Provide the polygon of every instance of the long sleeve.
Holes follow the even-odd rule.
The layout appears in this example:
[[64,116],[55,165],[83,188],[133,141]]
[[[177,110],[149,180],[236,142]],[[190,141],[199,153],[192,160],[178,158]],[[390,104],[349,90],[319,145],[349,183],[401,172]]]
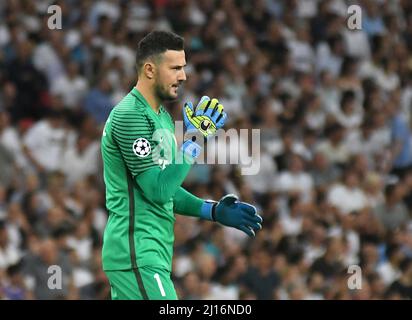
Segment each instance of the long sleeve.
[[135,177],[135,180],[144,193],[145,197],[154,202],[159,204],[163,204],[165,203],[175,196],[191,168],[191,163],[184,162],[183,164],[169,164],[163,171],[158,167],[153,167],[147,170]]
[[195,196],[186,190],[182,187],[180,187],[175,194],[174,199],[174,212],[182,215],[196,217],[201,218],[201,208],[204,202],[204,200]]

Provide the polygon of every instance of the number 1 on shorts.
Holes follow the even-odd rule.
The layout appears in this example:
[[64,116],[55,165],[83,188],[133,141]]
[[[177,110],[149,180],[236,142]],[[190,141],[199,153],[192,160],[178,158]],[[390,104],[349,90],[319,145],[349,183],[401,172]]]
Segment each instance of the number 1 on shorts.
[[156,280],[158,285],[162,296],[165,297],[166,295],[162,284],[161,281],[160,277],[158,273],[157,273],[153,275],[155,276],[154,277]]

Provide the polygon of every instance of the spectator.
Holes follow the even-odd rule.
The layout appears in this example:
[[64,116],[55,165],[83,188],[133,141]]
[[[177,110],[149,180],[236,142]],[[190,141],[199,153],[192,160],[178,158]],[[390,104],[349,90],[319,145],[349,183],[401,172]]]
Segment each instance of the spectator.
[[349,151],[346,146],[344,142],[345,135],[345,131],[343,127],[335,123],[326,128],[325,132],[327,139],[319,143],[316,151],[321,152],[327,157],[328,161],[334,165],[340,166],[347,162],[349,155]]
[[[27,275],[31,279],[34,284],[34,288],[33,291],[35,299],[71,299],[76,298],[76,291],[73,286],[72,277],[72,267],[68,258],[61,254],[58,250],[55,242],[50,239],[45,239],[40,243],[39,253],[28,257],[23,262],[24,268]],[[60,270],[56,272],[62,272],[61,284],[55,283],[56,289],[51,290],[48,286],[50,274],[48,273],[49,267],[55,265],[59,266]]]
[[342,242],[340,238],[330,238],[327,242],[325,255],[319,258],[315,261],[311,267],[311,272],[319,272],[327,281],[335,277],[342,271],[344,267],[342,263],[341,257],[342,251]]
[[112,89],[110,84],[106,78],[102,77],[98,81],[98,85],[91,90],[85,97],[84,103],[85,111],[95,120],[98,125],[102,125],[106,120],[113,106],[113,103],[111,95],[111,91]]
[[51,236],[55,232],[62,228],[68,229],[74,227],[74,222],[63,208],[57,206],[49,209],[46,216],[35,225],[35,230],[38,235],[43,238]]
[[338,123],[346,129],[355,129],[359,127],[362,122],[363,113],[360,107],[356,102],[355,93],[352,91],[343,91],[340,103],[340,107],[334,115]]
[[401,185],[389,185],[385,187],[385,202],[375,208],[374,213],[377,218],[383,225],[387,230],[394,230],[400,227],[408,222],[409,218],[408,212],[406,207],[402,200],[403,199],[405,190]]
[[399,279],[394,281],[390,286],[388,290],[398,292],[402,298],[407,299],[412,299],[412,261],[410,258],[406,258],[401,262],[400,266],[400,270],[402,274]]
[[99,157],[100,147],[97,141],[93,141],[87,135],[79,135],[75,145],[67,147],[63,154],[61,164],[61,170],[65,175],[67,184],[71,187],[77,182],[91,176],[97,174],[98,166],[96,159]]
[[392,149],[393,159],[393,163],[392,167],[393,173],[401,177],[407,172],[412,164],[412,152],[411,135],[411,131],[409,127],[404,120],[398,110],[398,108],[396,105],[389,103],[387,106],[391,130]]
[[35,47],[33,54],[33,63],[35,67],[46,75],[49,84],[53,84],[58,78],[64,75],[64,64],[63,59],[68,53],[68,49],[64,42],[64,32],[51,32],[49,35],[48,41],[45,41],[39,45]]
[[295,70],[305,72],[309,72],[313,70],[313,64],[315,56],[314,51],[311,45],[311,41],[308,26],[303,25],[298,28],[296,32],[296,39],[293,39],[288,42],[288,46],[294,67]]
[[371,299],[376,300],[380,300],[384,297],[385,293],[386,286],[382,279],[377,273],[372,273],[368,278],[368,282],[370,286],[371,294]]
[[311,191],[312,193],[313,182],[312,177],[304,171],[304,166],[303,161],[298,155],[294,155],[290,158],[289,169],[280,173],[276,183],[276,187],[278,191],[287,193],[292,194],[297,194],[301,196],[304,201],[310,200],[312,196]]
[[[10,120],[10,116],[8,112],[0,109],[0,145],[6,149],[3,151],[4,155],[12,158],[15,166],[16,167],[23,170],[27,169],[28,164],[23,152],[21,140],[21,128],[20,130],[11,125]],[[9,170],[4,170],[3,174],[7,175],[13,172]],[[22,121],[21,125],[25,123]]]
[[[360,266],[363,270],[363,274],[368,277],[373,277],[373,275],[378,274],[381,279],[383,279],[382,278],[377,269],[379,264],[379,250],[377,245],[373,242],[369,242],[365,241],[362,246],[360,252]],[[386,287],[386,282],[385,285]]]
[[354,128],[349,132],[346,140],[346,144],[351,154],[362,154],[366,155],[370,164],[374,164],[376,160],[382,153],[382,141],[379,142],[377,132],[373,124],[370,120],[366,120],[361,124],[360,128]]
[[317,152],[314,156],[311,167],[311,175],[313,178],[315,187],[325,187],[329,185],[335,181],[340,177],[340,172],[337,168],[329,163],[327,158],[322,152]]
[[322,132],[324,128],[326,121],[326,113],[324,109],[323,111],[322,104],[320,98],[316,95],[310,95],[307,102],[307,110],[305,115],[305,119],[306,125],[309,129],[313,130],[318,133]]
[[200,280],[198,274],[195,272],[188,272],[184,277],[183,282],[184,290],[185,291],[181,292],[181,296],[185,297],[185,299],[189,300],[193,300],[200,299],[200,295],[199,284]]
[[276,288],[280,285],[280,279],[278,274],[272,269],[271,264],[271,258],[267,250],[263,250],[256,253],[253,258],[254,266],[250,266],[246,272],[243,277],[242,282],[245,287],[256,295],[257,299],[273,299],[275,296],[275,292]]
[[51,92],[56,95],[61,95],[63,99],[64,106],[71,110],[80,109],[80,104],[88,89],[87,81],[84,77],[79,74],[79,66],[76,62],[71,62],[67,67],[67,74],[63,75],[54,82],[51,89]]
[[8,230],[4,221],[0,221],[0,272],[5,270],[9,267],[18,263],[22,257],[22,253],[18,247],[11,241]]
[[317,222],[310,231],[309,238],[305,246],[304,253],[304,259],[307,265],[312,265],[314,261],[323,256],[325,252],[325,247],[327,235],[325,227],[321,224]]
[[41,121],[40,121],[31,127],[24,137],[23,142],[24,143],[23,148],[25,155],[29,158],[33,168],[41,173],[48,173],[57,170],[61,164],[61,158],[67,142],[67,135],[63,126],[63,116],[60,111],[54,111],[50,110],[46,119]]
[[324,277],[319,273],[310,273],[307,279],[307,285],[309,293],[306,297],[307,300],[324,300],[324,287],[325,289]]
[[31,59],[33,48],[33,43],[30,41],[20,41],[17,45],[17,57],[9,63],[7,67],[8,78],[12,90],[17,93],[11,103],[10,113],[13,122],[29,117],[37,119],[42,115],[43,108],[46,104],[42,101],[42,97],[47,89],[48,82],[43,73],[33,64]]
[[383,182],[381,177],[378,173],[374,172],[371,172],[366,175],[364,182],[364,189],[368,204],[368,208],[369,207],[373,209],[384,203],[384,195],[382,191],[383,186]]
[[376,80],[378,84],[384,91],[389,92],[390,92],[398,88],[400,79],[399,78],[398,74],[396,72],[397,68],[397,64],[396,60],[393,59],[383,58],[382,63],[381,61],[382,68],[378,70],[378,72],[376,76]]
[[341,214],[347,214],[354,211],[359,211],[367,207],[367,200],[364,192],[360,187],[359,179],[356,173],[352,169],[347,169],[343,175],[342,179],[343,183],[336,184],[329,190],[328,195],[328,199],[329,203],[336,207]]
[[296,236],[302,232],[302,228],[304,208],[298,197],[290,197],[288,204],[288,208],[290,208],[289,212],[284,214],[280,219],[281,224],[285,234],[288,235]]
[[369,37],[373,36],[377,34],[382,34],[385,30],[384,22],[383,21],[382,16],[379,15],[379,5],[375,3],[372,1],[366,1],[365,4],[366,13],[362,21],[362,26],[365,31],[368,35]]
[[21,272],[21,264],[17,264],[7,267],[6,273],[10,281],[4,286],[2,290],[4,293],[5,299],[10,300],[24,300],[33,299],[33,294],[27,287],[24,281],[23,276]]
[[401,251],[399,246],[395,245],[391,245],[387,247],[385,252],[387,260],[378,265],[377,270],[376,270],[379,274],[383,280],[386,285],[389,285],[399,278],[401,274],[400,269],[399,270],[401,261],[405,258]]
[[318,72],[328,72],[331,76],[336,77],[338,76],[340,71],[343,60],[344,52],[344,45],[342,37],[339,35],[332,35],[324,41],[318,44],[317,48],[316,57],[316,67]]
[[284,128],[281,132],[281,141],[278,145],[274,145],[274,148],[268,145],[268,149],[270,149],[270,152],[274,153],[274,159],[278,170],[281,171],[286,170],[289,162],[289,158],[295,153],[296,149],[296,144],[294,141],[294,136],[292,131],[288,129]]
[[0,168],[1,166],[2,170],[0,173],[0,185],[4,185],[7,186],[11,184],[13,175],[14,167],[14,162],[15,164],[14,158],[12,154],[6,147],[1,144],[0,145]]

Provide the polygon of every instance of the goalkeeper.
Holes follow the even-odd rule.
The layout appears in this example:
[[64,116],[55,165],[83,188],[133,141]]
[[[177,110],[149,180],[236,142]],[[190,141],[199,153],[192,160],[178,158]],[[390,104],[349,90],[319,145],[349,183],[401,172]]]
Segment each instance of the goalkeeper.
[[174,140],[174,124],[171,117],[162,104],[167,101],[176,99],[179,86],[186,78],[184,68],[186,64],[183,38],[172,33],[161,31],[153,31],[139,42],[136,59],[138,75],[137,84],[112,110],[106,122],[102,137],[101,148],[104,166],[104,179],[106,187],[106,206],[109,212],[108,221],[104,233],[102,255],[103,268],[111,285],[112,299],[177,299],[171,276],[174,235],[174,213],[212,221],[241,230],[250,236],[255,236],[255,230],[260,229],[262,220],[253,206],[240,202],[235,195],[227,195],[217,202],[202,200],[180,187],[196,158],[201,153],[201,146],[196,142],[200,135],[207,139],[223,126],[227,116],[218,100],[203,97],[195,107],[189,102],[185,104],[183,110],[186,129],[185,140],[174,158],[176,143],[172,144],[170,152],[158,152],[162,141]]

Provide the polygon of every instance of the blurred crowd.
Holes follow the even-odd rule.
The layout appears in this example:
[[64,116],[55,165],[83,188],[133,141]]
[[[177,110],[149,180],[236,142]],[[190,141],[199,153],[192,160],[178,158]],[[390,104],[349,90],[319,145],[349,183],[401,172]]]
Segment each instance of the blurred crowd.
[[[0,2],[0,299],[110,299],[110,287],[101,266],[102,236],[107,218],[99,143],[103,124],[111,109],[136,84],[135,53],[138,41],[149,31],[155,29],[171,30],[185,37],[188,77],[178,101],[167,106],[175,120],[181,120],[181,105],[186,100],[196,101],[204,94],[218,98],[229,115],[227,128],[260,130],[260,151],[258,155],[260,169],[257,175],[242,175],[238,165],[195,164],[183,186],[200,197],[217,200],[226,193],[234,193],[256,206],[264,219],[263,228],[254,239],[248,239],[240,231],[176,214],[173,278],[179,299],[412,299],[412,293],[412,108],[412,2],[408,0],[252,0],[129,0],[77,0],[51,1],[10,0]],[[362,8],[361,30],[349,30],[347,9],[353,3]],[[62,12],[62,29],[49,29],[47,7],[57,4]],[[360,266],[361,289],[348,286],[352,276],[348,266]],[[50,278],[57,271],[49,266],[59,266],[63,279],[61,288],[50,290]],[[240,152],[241,160],[248,157],[248,141],[225,147]]]

